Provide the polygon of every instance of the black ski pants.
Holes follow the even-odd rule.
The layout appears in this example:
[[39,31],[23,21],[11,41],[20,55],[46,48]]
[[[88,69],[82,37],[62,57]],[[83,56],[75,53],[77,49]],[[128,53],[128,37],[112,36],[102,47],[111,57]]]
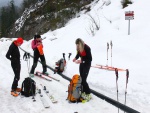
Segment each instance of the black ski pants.
[[21,66],[20,62],[17,62],[11,61],[11,65],[15,75],[14,80],[12,84],[12,90],[15,90],[17,88],[19,79],[20,79],[20,74]]
[[90,90],[89,86],[86,80],[87,80],[88,74],[91,66],[91,62],[87,62],[89,63],[81,63],[79,67],[80,75],[82,79],[83,92],[87,93],[85,94],[90,94],[91,93]]
[[43,73],[45,73],[47,70],[46,64],[45,57],[44,55],[40,55],[38,51],[39,50],[35,50],[34,52],[34,56],[33,63],[30,73],[33,74],[34,74],[35,68],[37,67],[38,59],[40,58],[42,65],[43,69]]

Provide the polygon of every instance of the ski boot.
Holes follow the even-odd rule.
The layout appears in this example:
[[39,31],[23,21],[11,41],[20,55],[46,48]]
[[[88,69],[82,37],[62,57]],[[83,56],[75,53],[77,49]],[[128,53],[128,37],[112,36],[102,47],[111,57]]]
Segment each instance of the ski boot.
[[31,78],[35,77],[33,76],[35,75],[31,73],[29,74]]
[[91,94],[86,94],[86,96],[85,100],[90,101],[92,99]]
[[50,74],[48,72],[44,72],[43,74],[48,76]]
[[81,102],[84,103],[90,101],[92,99],[91,94],[88,94],[82,93],[81,96],[84,100]]
[[19,94],[15,91],[13,90],[11,91],[11,95],[13,95],[15,97],[19,96],[17,95]]
[[86,95],[84,91],[81,95],[81,96],[84,100],[86,97]]

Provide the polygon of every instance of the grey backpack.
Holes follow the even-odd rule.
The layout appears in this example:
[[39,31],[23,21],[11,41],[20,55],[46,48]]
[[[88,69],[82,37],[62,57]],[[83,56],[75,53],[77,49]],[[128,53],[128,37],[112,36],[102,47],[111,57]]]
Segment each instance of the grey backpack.
[[62,73],[64,71],[66,64],[66,59],[65,61],[62,57],[60,60],[56,62],[56,66],[58,67],[55,67],[55,72],[54,73],[58,72],[56,73]]

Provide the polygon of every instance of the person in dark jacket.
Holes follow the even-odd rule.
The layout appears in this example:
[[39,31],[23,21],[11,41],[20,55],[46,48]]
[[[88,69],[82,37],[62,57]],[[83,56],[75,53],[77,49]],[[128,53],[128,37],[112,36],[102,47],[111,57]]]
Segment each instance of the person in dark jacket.
[[20,36],[18,39],[13,42],[12,43],[9,48],[8,52],[6,54],[6,58],[10,60],[11,62],[11,66],[13,70],[15,75],[14,80],[12,84],[11,91],[11,95],[16,96],[18,96],[17,92],[19,92],[22,90],[19,88],[17,88],[19,79],[20,79],[20,72],[21,68],[20,59],[20,54],[18,46],[21,46],[22,42],[23,44],[23,40]]
[[43,74],[48,74],[46,64],[45,55],[44,57],[43,47],[42,40],[40,35],[36,35],[35,34],[34,39],[31,44],[32,48],[34,52],[34,56],[33,63],[30,73],[30,76],[33,77],[34,75],[35,68],[37,67],[38,60],[40,57],[42,65],[43,69],[43,73],[42,71]]
[[[81,96],[86,100],[89,101],[91,99],[90,90],[89,86],[86,80],[87,80],[88,74],[91,66],[92,58],[91,51],[90,47],[86,44],[84,42],[82,39],[78,38],[75,43],[76,43],[77,53],[76,57],[73,59],[73,63],[74,62],[78,64],[80,64],[79,69],[80,75],[82,79],[83,92]],[[77,60],[80,56],[81,58],[81,60]]]

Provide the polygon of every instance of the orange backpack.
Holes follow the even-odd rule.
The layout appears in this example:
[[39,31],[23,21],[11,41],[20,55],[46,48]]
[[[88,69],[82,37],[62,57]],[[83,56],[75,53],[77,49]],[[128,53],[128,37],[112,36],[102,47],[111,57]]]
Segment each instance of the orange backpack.
[[72,81],[71,79],[69,86],[68,87],[68,95],[67,100],[70,102],[81,102],[82,100],[81,96],[82,90],[82,84],[81,86],[82,79],[80,75],[76,74],[72,77]]
[[41,44],[37,46],[38,50],[41,56],[42,55],[44,54],[43,49],[43,45]]

